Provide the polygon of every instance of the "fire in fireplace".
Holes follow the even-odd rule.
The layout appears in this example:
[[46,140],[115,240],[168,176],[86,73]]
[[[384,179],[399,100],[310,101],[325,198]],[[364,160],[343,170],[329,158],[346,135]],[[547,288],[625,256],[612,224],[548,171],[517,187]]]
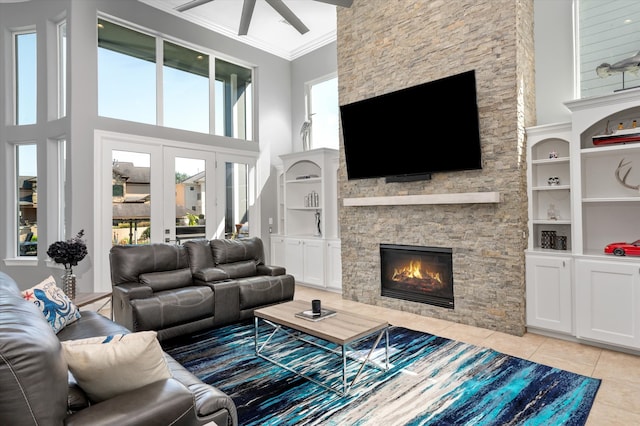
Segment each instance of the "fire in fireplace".
[[402,245],[380,244],[381,270],[381,295],[404,300],[419,302],[452,309],[454,308],[452,256],[452,249],[446,248]]

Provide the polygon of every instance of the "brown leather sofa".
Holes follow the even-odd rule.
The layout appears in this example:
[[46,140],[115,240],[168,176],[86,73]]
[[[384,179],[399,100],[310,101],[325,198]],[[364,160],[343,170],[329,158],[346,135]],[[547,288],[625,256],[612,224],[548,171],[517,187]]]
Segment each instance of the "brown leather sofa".
[[110,261],[113,297],[113,312],[115,321],[134,331],[156,330],[160,341],[178,336],[251,318],[256,308],[293,300],[296,280],[281,267],[265,265],[263,243],[258,237],[236,239],[191,240],[182,245],[162,244],[115,246],[110,250]]
[[60,341],[130,332],[129,330],[94,312],[82,311],[81,318],[68,325],[56,335],[40,310],[32,303],[24,300],[14,280],[0,271],[0,423],[14,426],[29,425],[49,426],[70,425],[143,425],[160,424],[183,425],[201,425],[213,422],[218,425],[234,426],[238,424],[236,407],[230,397],[214,387],[203,383],[165,353],[172,376],[95,404],[90,402],[69,371],[62,350]]

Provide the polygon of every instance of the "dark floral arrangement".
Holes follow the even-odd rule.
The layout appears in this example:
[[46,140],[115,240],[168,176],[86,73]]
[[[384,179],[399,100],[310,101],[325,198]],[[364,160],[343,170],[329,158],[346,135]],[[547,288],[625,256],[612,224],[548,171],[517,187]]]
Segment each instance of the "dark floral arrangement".
[[88,253],[86,243],[82,238],[84,235],[84,230],[80,230],[76,236],[65,241],[59,241],[51,244],[47,251],[47,255],[57,263],[64,264],[65,268],[69,270],[72,266],[76,266]]

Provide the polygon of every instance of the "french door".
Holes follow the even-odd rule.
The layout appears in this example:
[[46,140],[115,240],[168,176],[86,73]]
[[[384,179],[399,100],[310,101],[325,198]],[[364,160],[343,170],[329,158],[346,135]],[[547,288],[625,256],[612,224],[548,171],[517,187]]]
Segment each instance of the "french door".
[[101,176],[96,195],[99,211],[95,221],[97,251],[101,255],[95,265],[96,291],[106,291],[110,289],[110,272],[107,253],[113,245],[164,243],[180,244],[190,239],[203,238],[234,238],[250,236],[249,217],[254,215],[255,159],[247,156],[222,153],[191,146],[135,136],[110,133],[98,136],[100,148],[99,160]]

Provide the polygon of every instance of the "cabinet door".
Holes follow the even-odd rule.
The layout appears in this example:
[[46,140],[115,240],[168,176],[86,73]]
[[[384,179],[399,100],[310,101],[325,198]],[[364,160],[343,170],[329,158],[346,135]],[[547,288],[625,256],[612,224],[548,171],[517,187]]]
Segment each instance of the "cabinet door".
[[270,264],[276,266],[286,266],[286,262],[285,245],[284,238],[280,236],[271,235],[271,257]]
[[538,256],[528,255],[526,261],[526,302],[527,322],[528,326],[566,333],[572,333],[572,302],[571,279],[571,259],[564,257]]
[[304,268],[302,281],[306,283],[320,286],[324,286],[324,240],[305,240],[303,243],[303,251],[304,255],[303,268]]
[[286,238],[284,243],[285,247],[285,265],[287,272],[295,277],[296,281],[300,281],[304,282],[303,255],[303,249],[302,251],[303,243],[301,239]]
[[328,289],[341,291],[342,287],[341,251],[341,241],[327,241],[327,257],[326,261],[327,265],[326,276],[326,285]]
[[640,264],[630,263],[580,260],[576,262],[576,315],[577,337],[595,340],[636,349],[640,349]]

